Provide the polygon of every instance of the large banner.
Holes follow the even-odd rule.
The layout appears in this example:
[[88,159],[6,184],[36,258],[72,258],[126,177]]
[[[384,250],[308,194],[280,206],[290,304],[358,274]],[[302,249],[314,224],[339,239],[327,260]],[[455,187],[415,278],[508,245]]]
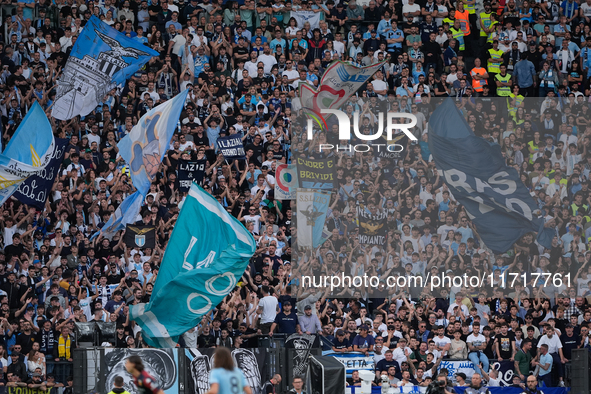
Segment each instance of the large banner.
[[331,157],[323,159],[307,159],[299,157],[297,159],[298,181],[301,188],[331,190],[334,185],[335,157]]
[[365,208],[358,207],[357,212],[360,230],[359,237],[359,243],[362,245],[376,245],[383,246],[386,244],[387,234],[387,214],[383,212],[376,212],[374,215]]
[[378,63],[365,67],[354,66],[351,62],[335,61],[326,69],[322,76],[317,88],[307,83],[303,83],[299,85],[302,108],[314,111],[318,115],[321,109],[339,109],[346,103],[351,96],[359,90],[378,69],[384,65],[386,61]]
[[339,353],[330,350],[328,351],[323,351],[322,354],[324,356],[329,356],[333,357],[344,365],[348,378],[354,370],[366,370],[374,372],[375,368],[374,357],[373,351],[367,356],[357,352]]
[[245,152],[242,140],[239,134],[229,135],[231,136],[222,137],[218,137],[217,144],[218,152],[222,153],[225,159],[228,160],[245,159]]
[[241,278],[256,248],[256,243],[252,235],[235,217],[231,216],[215,198],[197,185],[193,183],[185,200],[166,249],[149,303],[130,306],[130,317],[141,327],[144,340],[150,345],[156,347],[175,347],[180,335],[199,324],[203,315],[207,314],[231,292]]
[[158,386],[167,394],[178,394],[179,379],[178,366],[178,355],[176,349],[127,349],[105,348],[105,356],[100,358],[99,388],[98,392],[106,393],[112,390],[115,378],[120,375],[124,380],[124,389],[131,394],[139,394],[141,393],[133,382],[133,376],[129,374],[125,368],[127,358],[133,355],[141,356],[145,369],[155,380]]
[[173,98],[147,112],[124,138],[118,143],[119,155],[128,163],[133,184],[144,196],[148,193],[152,181],[158,171],[164,155],[169,148],[172,137],[175,131],[188,94],[188,89]]
[[39,174],[30,177],[19,186],[14,195],[19,201],[27,205],[36,207],[41,210],[45,208],[44,207],[61,165],[69,140],[70,139],[55,139],[55,145],[53,153],[49,162],[45,168]]
[[319,28],[319,25],[321,13],[320,12],[306,11],[299,10],[296,12],[290,12],[290,17],[292,17],[296,20],[298,28],[301,29],[305,26],[305,22],[309,22],[311,29]]
[[190,189],[192,183],[194,182],[201,186],[202,186],[203,181],[205,173],[205,167],[207,160],[190,161],[190,160],[179,159],[178,162],[177,174],[179,183],[179,191],[184,193]]
[[321,245],[325,240],[323,237],[323,230],[330,201],[330,194],[327,194],[310,190],[297,189],[297,222],[298,246],[302,248],[315,248]]
[[442,368],[446,368],[448,372],[448,379],[455,383],[455,375],[458,373],[464,373],[469,381],[471,377],[476,372],[475,368],[472,362],[468,360],[442,360],[438,368],[438,373]]
[[498,377],[501,386],[510,386],[514,383],[512,381],[514,374],[515,376],[514,369],[514,362],[504,360],[500,362],[496,361],[491,363],[491,367],[500,372]]
[[20,185],[32,176],[38,176],[49,164],[54,152],[55,141],[50,123],[39,103],[35,102],[24,118],[8,143],[5,150],[0,155],[0,206],[17,190]]
[[154,56],[158,56],[158,52],[119,32],[93,15],[86,23],[84,28],[76,40],[58,83],[56,96],[52,110],[52,116],[61,120],[67,120],[79,115],[85,116],[94,110],[99,103],[103,102],[106,94],[116,87],[123,87],[126,81],[130,77]]
[[276,180],[275,189],[275,198],[279,200],[294,200],[296,197],[296,193],[298,185],[297,166],[290,164],[281,164],[277,166],[275,176]]
[[515,168],[507,166],[499,145],[488,141],[475,135],[452,99],[446,99],[433,113],[429,121],[429,147],[438,169],[442,170],[444,180],[456,200],[464,206],[468,215],[476,226],[483,241],[494,253],[501,254],[512,248],[513,243],[528,232],[538,232],[538,242],[548,249],[552,249],[552,239],[555,233],[552,229],[545,229],[543,219],[538,217],[539,210]]
[[[190,369],[190,376],[187,393],[196,394],[205,394],[209,389],[209,372],[213,367],[213,360],[214,348],[208,348],[204,349],[179,349],[180,352],[184,351],[184,355],[186,362]],[[261,387],[265,378],[264,374],[266,359],[266,354],[265,349],[258,348],[252,349],[240,349],[232,349],[232,358],[234,359],[236,366],[242,370],[248,383],[252,390],[253,394],[261,394]]]

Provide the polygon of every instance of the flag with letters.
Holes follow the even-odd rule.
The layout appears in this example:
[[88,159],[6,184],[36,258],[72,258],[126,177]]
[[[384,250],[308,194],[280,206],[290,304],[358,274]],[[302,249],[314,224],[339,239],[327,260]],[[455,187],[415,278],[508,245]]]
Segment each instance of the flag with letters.
[[143,337],[149,345],[160,348],[174,347],[180,335],[199,324],[203,315],[209,312],[225,298],[236,286],[256,249],[256,243],[250,232],[235,218],[224,209],[214,197],[193,183],[185,200],[164,255],[149,303],[130,306],[130,318],[136,321],[143,331]]
[[151,183],[157,172],[175,131],[188,94],[188,89],[173,98],[147,112],[124,138],[118,143],[119,155],[128,163],[133,184],[144,196],[148,193]]
[[55,143],[51,125],[39,103],[35,101],[10,140],[5,149],[0,155],[0,206],[4,203],[18,188],[24,181],[43,172],[49,164],[53,155]]
[[155,226],[135,225],[127,225],[126,230],[124,236],[124,243],[130,248],[134,248],[138,247],[143,249],[148,248],[154,249],[155,245]]
[[86,23],[82,31],[74,44],[57,85],[56,95],[52,109],[52,116],[61,120],[67,120],[79,115],[84,116],[95,110],[98,105],[104,101],[107,94],[115,88],[122,88],[128,79],[153,57],[158,56],[158,52],[121,33],[93,15]]
[[539,210],[527,189],[520,179],[519,173],[512,167],[507,166],[499,145],[476,136],[452,99],[446,99],[432,114],[429,121],[429,148],[435,161],[437,169],[441,170],[445,182],[456,200],[463,205],[485,244],[495,253],[505,253],[522,236],[529,232],[538,232],[538,243],[550,249],[554,231],[544,227],[544,220],[539,215]]
[[14,195],[19,201],[27,205],[36,207],[41,210],[43,209],[54,184],[55,179],[60,169],[66,149],[70,141],[68,138],[56,138],[55,143],[54,150],[52,154],[51,159],[46,168],[37,175],[32,176],[20,184]]
[[218,150],[223,155],[226,160],[241,160],[245,158],[245,152],[242,140],[239,134],[236,134],[223,137],[218,137],[216,142]]

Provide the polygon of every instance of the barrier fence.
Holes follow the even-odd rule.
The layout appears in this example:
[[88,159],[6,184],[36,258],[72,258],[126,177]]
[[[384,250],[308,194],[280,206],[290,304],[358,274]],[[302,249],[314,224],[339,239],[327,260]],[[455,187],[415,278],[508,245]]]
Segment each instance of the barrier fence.
[[[183,348],[167,349],[119,349],[94,347],[96,348],[82,348],[74,350],[74,361],[72,367],[74,382],[74,393],[105,393],[111,390],[114,378],[118,375],[123,376],[129,393],[134,394],[134,388],[131,382],[131,378],[124,369],[125,359],[132,354],[137,354],[142,358],[149,373],[155,377],[167,394],[204,394],[209,388],[208,373],[212,368],[212,357],[215,349],[187,349]],[[259,390],[263,383],[277,373],[282,376],[282,382],[276,392],[286,392],[295,376],[307,376],[310,355],[319,356],[323,354],[319,347],[313,347],[316,337],[311,335],[309,339],[295,334],[286,340],[267,340],[266,347],[247,349],[235,349],[231,352],[237,364],[244,372],[255,394],[260,394]],[[358,369],[374,370],[373,362],[363,362],[364,356],[358,353],[352,352],[332,356],[343,364],[347,372]],[[448,369],[448,376],[453,382],[455,373],[464,372],[469,378],[475,371],[470,360],[443,360],[440,366]],[[501,363],[492,359],[490,364],[501,371],[499,376],[502,385],[508,386],[512,384],[512,362]],[[355,388],[348,387],[351,393],[355,393]],[[567,367],[567,383],[570,374]],[[562,392],[551,392],[555,394],[562,394]],[[328,357],[332,354],[324,352]]]

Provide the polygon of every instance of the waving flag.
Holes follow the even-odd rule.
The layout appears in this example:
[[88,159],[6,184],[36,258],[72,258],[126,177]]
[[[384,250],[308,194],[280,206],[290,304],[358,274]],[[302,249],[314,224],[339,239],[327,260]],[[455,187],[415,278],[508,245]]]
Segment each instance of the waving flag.
[[37,175],[32,176],[20,184],[13,196],[23,203],[37,208],[42,210],[44,207],[55,179],[62,163],[66,148],[69,143],[69,139],[55,139],[55,147],[50,161],[44,170]]
[[525,233],[538,231],[538,241],[544,246],[550,248],[553,234],[552,229],[545,229],[543,219],[538,217],[538,209],[515,169],[506,165],[499,144],[489,142],[475,135],[451,99],[448,99],[433,112],[429,122],[429,148],[433,155],[437,168],[442,170],[444,180],[453,195],[466,209],[484,243],[496,253],[504,253]]
[[199,324],[203,315],[211,311],[234,288],[244,272],[256,248],[255,240],[242,224],[222,207],[215,198],[194,183],[191,187],[183,205],[166,250],[151,297],[150,303],[130,306],[130,318],[136,321],[143,330],[143,337],[149,345],[156,347],[174,347],[180,335]]
[[306,190],[298,189],[296,193],[297,209],[297,222],[298,246],[305,248],[316,248],[326,241],[326,235],[323,231],[330,200],[330,194],[323,193],[310,190]]
[[[137,221],[138,215],[145,197],[138,191],[125,198],[100,231],[103,237],[110,239],[119,231],[125,228],[127,224],[132,224]],[[96,232],[91,238],[91,240],[98,236],[100,232]]]
[[58,83],[55,101],[52,111],[52,116],[61,120],[67,120],[79,115],[86,115],[93,111],[98,104],[102,103],[106,94],[116,87],[120,87],[152,57],[160,55],[157,52],[117,31],[93,15],[87,22],[73,47]]
[[337,109],[347,102],[350,97],[365,84],[372,75],[385,64],[385,61],[365,67],[361,67],[355,66],[349,62],[335,61],[324,72],[319,82],[318,89],[307,83],[300,84],[299,94],[301,98],[301,104],[303,109],[312,109],[316,114],[320,113],[320,109]]
[[144,195],[149,191],[149,187],[157,172],[164,155],[168,149],[187,96],[188,89],[173,98],[147,112],[133,128],[130,133],[121,140],[118,145],[120,155],[129,165],[133,185]]
[[0,206],[19,188],[20,184],[30,177],[38,175],[45,169],[50,162],[54,151],[55,142],[51,126],[41,106],[35,102],[15,132],[4,151],[0,155]]

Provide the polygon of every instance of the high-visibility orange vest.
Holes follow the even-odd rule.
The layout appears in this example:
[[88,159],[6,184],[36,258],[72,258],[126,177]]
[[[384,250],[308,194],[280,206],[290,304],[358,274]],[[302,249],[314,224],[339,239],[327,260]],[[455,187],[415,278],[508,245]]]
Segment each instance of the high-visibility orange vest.
[[465,11],[461,13],[457,10],[456,9],[455,15],[455,19],[460,21],[460,27],[462,31],[463,31],[465,36],[470,36],[470,32],[469,11],[466,9],[463,10]]
[[[474,91],[478,92],[482,92],[483,90],[484,85],[488,85],[486,79],[483,80],[477,79],[472,78],[472,86]],[[470,73],[472,77],[477,74],[483,75],[488,71],[484,68],[482,67],[476,68],[476,67],[472,69]]]

